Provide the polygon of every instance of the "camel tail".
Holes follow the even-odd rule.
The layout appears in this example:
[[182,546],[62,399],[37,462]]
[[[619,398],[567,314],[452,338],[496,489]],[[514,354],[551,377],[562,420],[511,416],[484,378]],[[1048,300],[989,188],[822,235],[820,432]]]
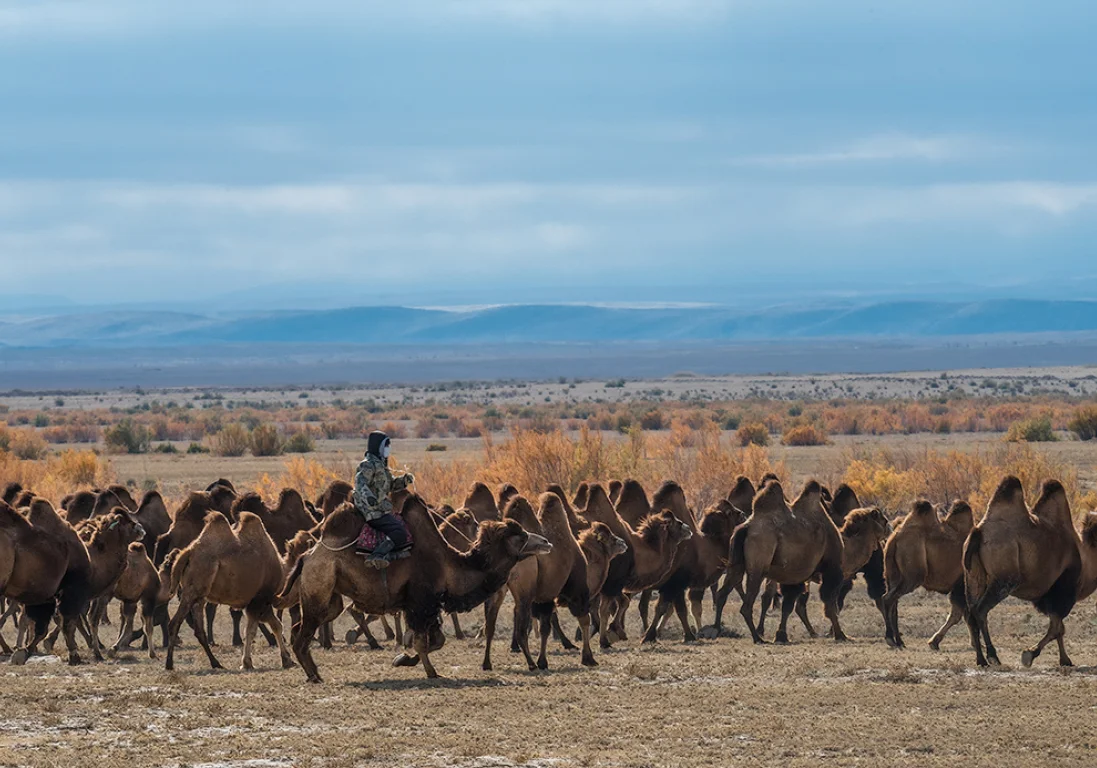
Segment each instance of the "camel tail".
[[191,554],[189,549],[179,553],[174,562],[170,567],[170,572],[171,594],[177,594],[182,579],[188,566]]
[[[277,597],[278,602],[286,601],[301,573],[308,554],[307,553],[298,558],[286,580],[285,584]],[[286,604],[280,607],[288,607]]]
[[745,545],[748,533],[748,525],[741,525],[733,532],[729,550],[729,568],[740,568],[744,566],[745,562]]
[[[975,562],[979,555],[982,544],[982,530],[977,527],[972,529],[964,545],[963,554],[963,563],[965,571],[971,571]],[[980,559],[979,563],[980,569],[982,564]]]

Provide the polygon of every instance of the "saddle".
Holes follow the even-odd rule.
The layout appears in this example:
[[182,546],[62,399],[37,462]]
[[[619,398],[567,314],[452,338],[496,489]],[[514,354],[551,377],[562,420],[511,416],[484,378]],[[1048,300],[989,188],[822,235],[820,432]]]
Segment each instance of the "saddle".
[[397,515],[395,517],[403,527],[408,542],[406,546],[399,549],[396,549],[391,539],[385,534],[366,523],[360,532],[355,544],[358,554],[364,555],[369,560],[387,563],[397,559],[401,559],[409,556],[412,545],[412,538],[409,528],[401,516]]

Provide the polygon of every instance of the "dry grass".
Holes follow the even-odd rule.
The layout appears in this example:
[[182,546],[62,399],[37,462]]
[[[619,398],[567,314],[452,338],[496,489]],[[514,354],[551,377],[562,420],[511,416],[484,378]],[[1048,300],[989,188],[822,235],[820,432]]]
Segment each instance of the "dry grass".
[[[824,639],[809,641],[799,626],[790,626],[792,646],[754,646],[742,638],[683,645],[674,622],[656,647],[640,649],[634,639],[609,653],[597,653],[599,668],[581,669],[576,655],[551,646],[549,672],[530,673],[506,648],[509,627],[501,627],[495,672],[480,672],[481,642],[449,640],[433,657],[445,679],[427,682],[419,669],[392,669],[393,648],[372,653],[360,645],[315,653],[327,682],[309,687],[299,669],[280,671],[274,650],[258,645],[255,673],[236,672],[238,649],[216,649],[227,670],[211,673],[187,630],[174,674],[132,652],[106,663],[71,669],[57,662],[4,668],[4,711],[0,724],[0,764],[36,766],[217,766],[271,768],[278,766],[500,768],[676,766],[686,768],[741,764],[798,768],[823,764],[910,766],[1091,766],[1097,746],[1086,716],[1097,693],[1097,671],[1084,665],[1064,676],[1044,657],[1030,671],[1017,665],[1018,653],[1041,633],[1044,621],[1029,608],[1010,601],[992,614],[994,634],[1007,666],[987,672],[974,671],[965,633],[956,628],[936,654],[922,643],[948,611],[943,596],[918,594],[906,597],[899,607],[911,647],[898,653],[883,644],[879,617],[858,585],[842,617],[855,642],[839,645]],[[1077,664],[1097,661],[1097,643],[1092,606],[1081,607],[1068,621],[1068,644]],[[481,611],[465,616],[466,627],[482,622]],[[217,634],[227,638],[227,617],[221,617]],[[350,623],[342,617],[335,632],[340,639]],[[814,597],[809,610],[820,619]]]

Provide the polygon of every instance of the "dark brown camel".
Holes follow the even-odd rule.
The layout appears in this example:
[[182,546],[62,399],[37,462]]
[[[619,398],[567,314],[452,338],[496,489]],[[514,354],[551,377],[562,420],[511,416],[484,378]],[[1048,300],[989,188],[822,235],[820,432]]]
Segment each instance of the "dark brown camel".
[[501,516],[495,497],[487,486],[481,482],[476,482],[470,488],[461,507],[475,518],[478,523],[487,520],[498,520]]
[[512,568],[522,559],[551,551],[551,546],[545,538],[525,532],[516,522],[486,521],[479,526],[477,539],[467,553],[451,548],[439,532],[427,506],[418,495],[409,495],[401,510],[415,543],[410,557],[393,562],[384,570],[377,569],[343,547],[358,535],[361,516],[346,504],[323,522],[321,546],[299,560],[284,589],[283,595],[298,583],[302,619],[292,645],[310,683],[322,681],[309,647],[317,628],[343,610],[340,595],[348,597],[359,609],[380,615],[402,610],[414,635],[415,655],[403,655],[395,662],[401,665],[416,664],[421,660],[428,677],[438,677],[428,655],[445,644],[441,628],[441,612],[463,612],[483,603],[505,584]]
[[354,487],[349,483],[341,480],[334,480],[315,502],[315,507],[320,511],[322,518],[326,518],[344,503],[351,501]]

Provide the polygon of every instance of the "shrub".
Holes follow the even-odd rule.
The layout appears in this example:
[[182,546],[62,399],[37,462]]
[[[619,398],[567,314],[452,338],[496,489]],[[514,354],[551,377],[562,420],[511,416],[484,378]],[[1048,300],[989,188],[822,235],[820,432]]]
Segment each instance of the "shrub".
[[642,429],[653,431],[663,430],[666,426],[665,420],[662,411],[656,409],[652,409],[643,415],[640,420],[640,425]]
[[261,424],[253,429],[250,436],[251,449],[254,456],[275,456],[282,454],[284,446],[282,438],[277,428],[270,424]]
[[206,454],[210,453],[210,449],[202,444],[193,441],[188,447],[186,451],[187,454]]
[[119,453],[140,454],[148,451],[151,443],[151,434],[148,428],[129,418],[126,418],[104,432],[104,441],[109,452]]
[[225,426],[210,439],[211,449],[215,455],[226,457],[236,457],[243,456],[250,446],[250,436],[246,428],[242,424],[234,423]]
[[442,452],[447,450],[447,446],[443,444],[437,443],[431,443],[424,449],[428,452]]
[[741,446],[747,446],[752,444],[762,446],[767,446],[769,442],[769,430],[764,424],[756,422],[743,424],[737,431],[736,436]]
[[1067,428],[1081,440],[1091,440],[1097,438],[1097,406],[1089,405],[1078,409],[1068,423]]
[[381,430],[391,438],[394,439],[404,439],[407,435],[407,430],[403,424],[391,421],[387,421],[382,425]]
[[302,431],[294,434],[286,441],[284,448],[285,452],[290,453],[309,453],[315,450],[315,443],[313,439],[307,432]]
[[1010,442],[1049,442],[1058,440],[1053,430],[1050,418],[1045,416],[1028,419],[1017,422],[1010,426],[1005,439]]
[[34,420],[34,427],[41,428],[48,427],[50,423],[50,420],[47,414],[39,412],[35,415]]
[[162,443],[156,446],[153,450],[153,452],[163,454],[178,454],[179,451],[174,444],[168,442],[166,443]]
[[786,431],[782,438],[783,444],[787,446],[818,446],[825,445],[829,443],[828,437],[824,431],[812,425],[802,425],[793,427]]
[[31,429],[21,429],[13,432],[10,442],[10,450],[17,458],[28,460],[36,460],[44,458],[48,452],[47,444],[43,438]]

